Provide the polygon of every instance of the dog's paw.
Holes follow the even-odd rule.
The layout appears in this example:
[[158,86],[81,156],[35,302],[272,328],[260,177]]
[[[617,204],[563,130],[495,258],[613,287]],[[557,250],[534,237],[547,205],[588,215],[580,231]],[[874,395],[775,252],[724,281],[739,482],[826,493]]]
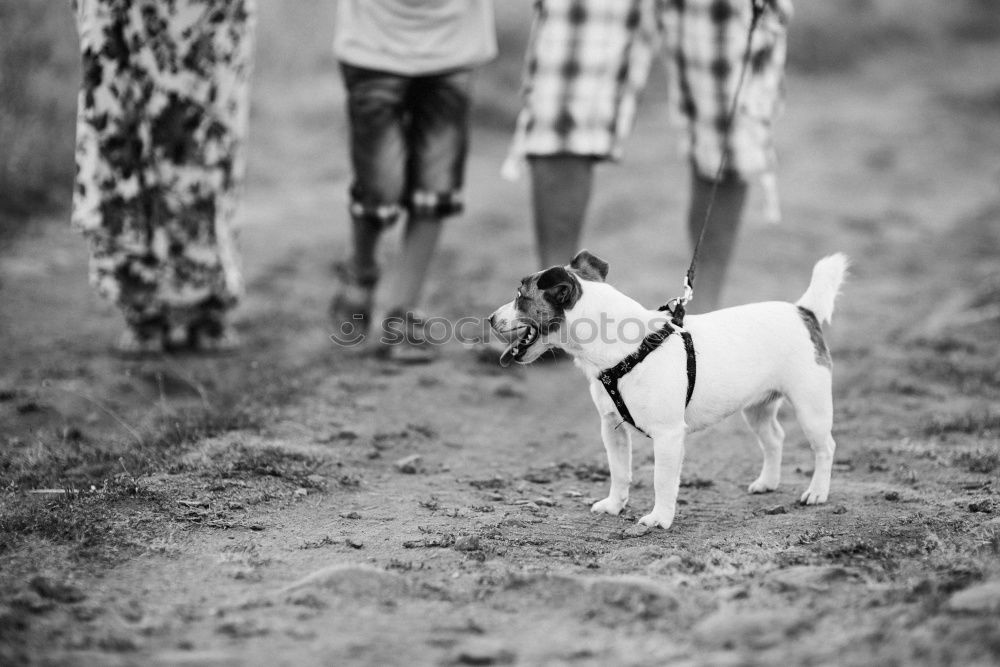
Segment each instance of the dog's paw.
[[761,478],[758,478],[747,487],[750,494],[758,494],[770,492],[776,490],[778,487],[778,482],[774,482],[766,481]]
[[674,517],[672,512],[657,512],[655,511],[642,517],[638,521],[639,524],[650,527],[659,527],[665,529],[669,528],[671,526]]
[[806,505],[812,505],[826,503],[828,496],[828,490],[820,491],[814,491],[812,487],[809,487],[803,494],[800,499],[800,503]]
[[612,515],[616,515],[620,514],[627,501],[619,501],[609,496],[603,500],[594,503],[591,508],[591,512],[596,513],[603,513]]

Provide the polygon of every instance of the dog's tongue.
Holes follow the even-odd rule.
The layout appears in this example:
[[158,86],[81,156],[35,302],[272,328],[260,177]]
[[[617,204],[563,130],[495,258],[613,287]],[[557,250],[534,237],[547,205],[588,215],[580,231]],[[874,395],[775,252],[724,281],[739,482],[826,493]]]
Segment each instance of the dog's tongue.
[[513,360],[517,360],[520,356],[522,344],[529,338],[531,334],[530,329],[524,329],[517,337],[504,351],[501,355],[499,362],[501,366],[507,366]]
[[499,360],[500,365],[505,367],[509,365],[511,361],[516,358],[519,353],[520,338],[509,345],[502,353]]

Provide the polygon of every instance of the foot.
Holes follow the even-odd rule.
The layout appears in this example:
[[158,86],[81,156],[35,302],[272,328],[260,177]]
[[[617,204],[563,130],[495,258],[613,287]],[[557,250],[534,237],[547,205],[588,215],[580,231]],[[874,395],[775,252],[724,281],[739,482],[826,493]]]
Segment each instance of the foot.
[[641,517],[638,521],[639,524],[650,527],[659,527],[665,529],[670,527],[674,518],[674,511],[660,510],[654,509],[651,513]]
[[342,338],[347,342],[354,343],[358,336],[363,336],[369,328],[378,275],[374,273],[362,276],[345,263],[337,266],[338,284],[329,307],[329,313],[334,326],[334,336]]
[[196,328],[190,332],[190,343],[193,351],[203,353],[223,354],[234,352],[241,346],[240,338],[231,324],[224,322],[215,327],[208,328],[202,327]]
[[778,480],[770,480],[760,477],[750,484],[748,488],[749,493],[754,494],[758,494],[771,492],[777,489],[779,485]]
[[382,320],[379,340],[376,342],[375,353],[377,357],[386,360],[409,364],[424,364],[435,360],[438,355],[434,345],[426,339],[424,330],[425,318],[413,312],[397,308],[388,312]]
[[160,354],[164,352],[164,342],[162,336],[150,334],[131,326],[126,326],[115,345],[115,351],[122,356],[133,357]]
[[190,349],[191,345],[191,331],[188,324],[181,323],[175,324],[168,327],[164,335],[164,346],[167,351],[182,351]]
[[828,489],[817,489],[811,484],[803,494],[800,499],[800,503],[806,505],[812,505],[826,503],[828,496]]
[[615,516],[619,515],[624,508],[628,500],[619,500],[609,496],[609,497],[595,503],[591,506],[591,512],[601,514],[599,513],[609,514]]

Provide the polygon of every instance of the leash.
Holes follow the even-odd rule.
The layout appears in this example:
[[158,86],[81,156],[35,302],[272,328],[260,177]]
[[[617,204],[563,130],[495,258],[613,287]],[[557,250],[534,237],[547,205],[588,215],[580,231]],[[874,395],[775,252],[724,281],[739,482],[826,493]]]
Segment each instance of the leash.
[[[636,425],[618,386],[619,381],[674,333],[679,331],[684,344],[687,361],[687,387],[685,407],[690,403],[695,385],[697,367],[693,339],[683,326],[687,303],[693,299],[695,276],[700,247],[711,215],[720,182],[731,150],[728,140],[724,146],[716,176],[711,190],[705,216],[693,249],[691,262],[685,275],[683,296],[671,299],[657,310],[669,312],[671,318],[661,328],[645,337],[637,349],[613,367],[601,371],[598,377],[623,420],[619,425],[626,423],[645,435],[650,435]],[[751,0],[752,13],[740,73],[731,107],[726,120],[726,133],[731,130],[737,112],[739,100],[751,59],[753,35],[769,0]]]
[[[730,156],[731,148],[730,141],[725,141],[720,161],[710,193],[707,208],[692,253],[692,257],[683,282],[683,295],[672,299],[657,310],[670,312],[672,321],[682,327],[687,305],[693,298],[696,268],[701,244],[716,200],[719,185]],[[739,76],[733,100],[726,119],[726,134],[731,131],[737,111],[740,95],[744,84],[752,53],[752,39],[758,23],[766,8],[767,0],[751,0],[751,19]]]

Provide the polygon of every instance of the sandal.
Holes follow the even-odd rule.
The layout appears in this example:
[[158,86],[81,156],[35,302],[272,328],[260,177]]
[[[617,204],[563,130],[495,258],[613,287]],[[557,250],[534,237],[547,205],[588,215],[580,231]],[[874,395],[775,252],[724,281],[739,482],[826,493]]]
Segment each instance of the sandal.
[[197,353],[207,353],[222,354],[234,352],[240,348],[241,344],[240,338],[233,326],[224,319],[212,318],[195,323],[189,328],[187,337],[189,349]]
[[427,364],[437,359],[438,353],[433,344],[426,339],[424,329],[426,319],[420,315],[397,307],[387,313],[381,323],[381,336],[375,349],[375,356],[381,359],[407,364]]
[[329,315],[335,327],[335,336],[353,340],[357,335],[366,333],[370,325],[375,289],[378,279],[377,272],[361,275],[347,264],[339,264],[336,268],[338,285],[329,307]]
[[114,347],[116,354],[127,357],[138,357],[162,354],[164,350],[164,342],[162,336],[132,325],[126,325],[125,329],[121,334]]

